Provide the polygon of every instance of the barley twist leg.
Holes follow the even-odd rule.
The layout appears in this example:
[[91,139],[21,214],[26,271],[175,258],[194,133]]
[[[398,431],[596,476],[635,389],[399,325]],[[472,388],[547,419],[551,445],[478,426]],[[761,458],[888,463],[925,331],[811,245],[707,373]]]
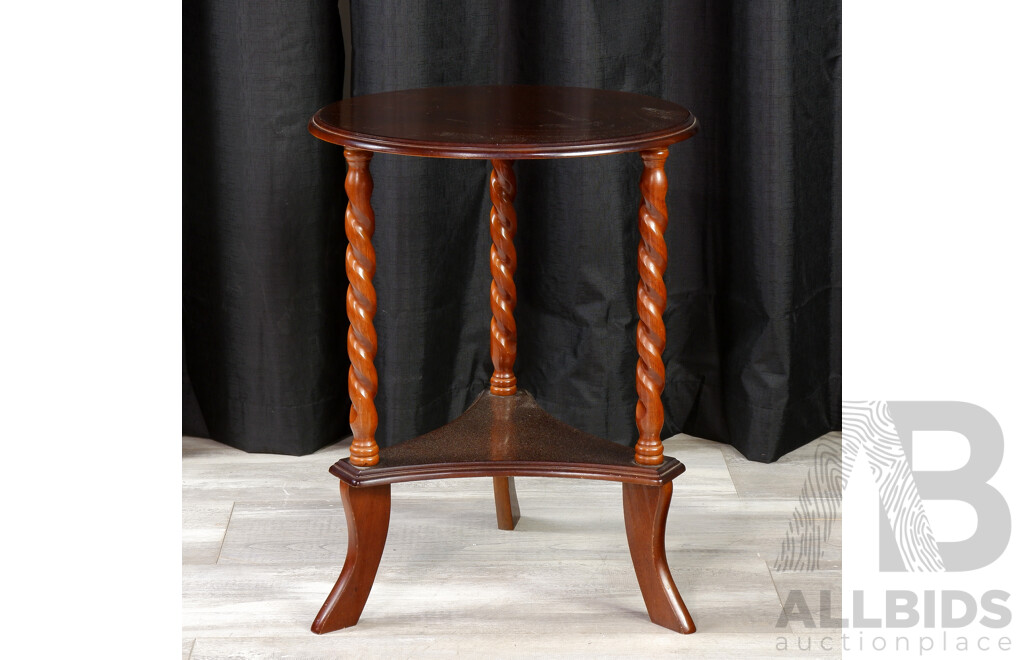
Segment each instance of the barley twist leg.
[[517,392],[516,379],[513,369],[516,357],[516,326],[513,314],[516,303],[516,291],[513,278],[516,270],[516,254],[513,241],[517,226],[517,216],[513,205],[516,189],[513,162],[508,160],[492,160],[492,171],[490,179],[490,193],[492,204],[490,219],[490,230],[492,241],[490,265],[492,277],[491,293],[491,355],[494,371],[490,381],[490,393],[497,395],[511,395]]
[[638,251],[638,266],[640,277],[637,293],[637,304],[639,319],[637,330],[637,345],[639,356],[636,373],[638,400],[636,411],[636,421],[640,436],[635,448],[635,462],[645,465],[657,465],[663,462],[663,446],[660,438],[664,417],[661,395],[665,382],[665,371],[661,356],[665,346],[666,332],[662,316],[666,306],[667,293],[663,278],[667,261],[667,249],[664,237],[667,221],[665,197],[668,186],[663,166],[669,151],[663,148],[642,151],[644,170],[640,184],[643,201],[639,210],[639,219],[641,240]]
[[375,226],[375,218],[370,202],[373,184],[369,169],[372,152],[347,147],[344,154],[349,167],[344,186],[349,199],[345,217],[345,230],[349,242],[346,254],[346,272],[349,282],[346,300],[347,312],[350,325],[347,338],[348,353],[351,364],[348,377],[349,396],[351,400],[350,423],[353,434],[350,461],[353,466],[365,467],[377,464],[379,450],[374,437],[378,422],[377,412],[374,403],[378,382],[374,361],[377,349],[377,338],[373,322],[378,300],[372,282],[376,266],[375,252],[371,242]]

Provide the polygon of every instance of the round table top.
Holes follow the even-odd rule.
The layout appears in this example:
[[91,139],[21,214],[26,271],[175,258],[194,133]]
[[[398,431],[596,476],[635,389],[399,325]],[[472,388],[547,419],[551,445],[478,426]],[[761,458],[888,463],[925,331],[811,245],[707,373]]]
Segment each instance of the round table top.
[[662,147],[684,140],[697,132],[698,120],[684,107],[655,97],[616,91],[566,87],[513,85],[489,86],[438,87],[387,92],[350,98],[321,108],[309,122],[309,131],[326,142],[374,151],[427,157],[506,159],[554,158],[631,152]]

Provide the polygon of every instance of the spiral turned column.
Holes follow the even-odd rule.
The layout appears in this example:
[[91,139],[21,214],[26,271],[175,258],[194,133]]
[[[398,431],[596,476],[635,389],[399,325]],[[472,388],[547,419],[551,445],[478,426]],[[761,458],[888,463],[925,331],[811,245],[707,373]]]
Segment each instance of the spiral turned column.
[[637,304],[639,319],[637,330],[637,345],[639,356],[636,373],[637,400],[636,421],[640,436],[635,448],[634,462],[645,465],[657,465],[663,462],[663,447],[660,437],[664,419],[664,412],[661,397],[665,382],[665,371],[661,356],[666,342],[666,331],[662,316],[666,306],[667,293],[663,278],[667,261],[667,249],[664,237],[667,221],[667,211],[665,201],[667,182],[664,170],[664,164],[669,150],[662,148],[640,152],[645,166],[640,185],[643,200],[639,210],[639,220],[641,240],[638,251],[638,266],[640,277],[637,292]]
[[350,423],[353,434],[350,459],[352,465],[362,467],[376,465],[379,460],[379,450],[375,440],[378,418],[374,403],[378,382],[374,361],[377,349],[377,337],[373,324],[377,303],[376,293],[372,281],[376,266],[375,252],[371,242],[375,226],[375,218],[370,202],[373,184],[369,169],[372,152],[346,147],[345,156],[348,166],[345,189],[349,199],[345,215],[345,229],[349,244],[346,253],[346,272],[349,282],[346,303],[349,326],[347,345],[350,362],[348,385],[351,402]]
[[490,393],[496,395],[511,395],[517,392],[516,379],[513,370],[516,357],[516,326],[513,313],[516,303],[516,292],[513,278],[516,270],[516,254],[513,240],[518,226],[514,204],[516,186],[512,160],[492,160],[492,171],[490,179],[490,193],[492,204],[490,219],[490,230],[492,241],[490,256],[490,265],[492,281],[490,292],[492,313],[490,350],[494,371],[490,381]]

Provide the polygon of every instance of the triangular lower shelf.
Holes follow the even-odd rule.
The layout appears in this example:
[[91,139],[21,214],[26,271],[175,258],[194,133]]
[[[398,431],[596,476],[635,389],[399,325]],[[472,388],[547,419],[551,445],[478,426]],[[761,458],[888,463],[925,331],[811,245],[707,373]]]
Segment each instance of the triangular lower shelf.
[[632,449],[583,432],[559,421],[544,411],[528,393],[522,391],[510,396],[497,396],[485,391],[460,417],[440,428],[392,447],[381,449],[379,464],[359,469],[343,459],[331,466],[331,472],[351,486],[370,486],[399,482],[446,478],[492,476],[539,476],[598,479],[645,485],[661,485],[670,481],[686,469],[678,460],[667,456],[659,466],[643,466],[634,462]]

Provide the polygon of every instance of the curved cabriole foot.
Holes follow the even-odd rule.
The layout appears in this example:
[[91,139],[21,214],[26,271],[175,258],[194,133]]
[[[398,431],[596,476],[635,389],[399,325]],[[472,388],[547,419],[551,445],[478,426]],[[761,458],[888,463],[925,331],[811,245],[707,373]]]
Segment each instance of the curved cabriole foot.
[[520,518],[520,511],[513,477],[493,477],[497,525],[500,530],[510,531],[514,529]]
[[689,634],[695,632],[696,628],[676,587],[667,564],[664,539],[667,516],[673,488],[671,481],[661,486],[647,486],[623,483],[623,502],[627,536],[631,556],[639,584],[651,622],[680,633]]
[[348,550],[343,568],[335,585],[312,624],[312,632],[321,634],[352,626],[358,621],[372,587],[383,551],[389,526],[391,495],[390,485],[354,488],[342,482],[340,487],[348,528]]

